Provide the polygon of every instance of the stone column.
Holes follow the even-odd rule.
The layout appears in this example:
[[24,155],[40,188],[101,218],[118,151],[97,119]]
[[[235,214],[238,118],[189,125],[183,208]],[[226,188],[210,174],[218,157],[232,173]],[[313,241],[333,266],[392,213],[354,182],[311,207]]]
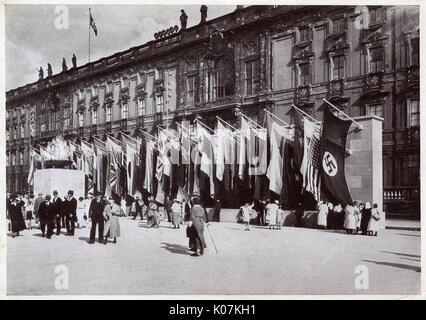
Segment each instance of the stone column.
[[[363,203],[370,202],[370,204],[377,203],[380,211],[383,212],[383,174],[382,143],[382,126],[383,118],[373,116],[364,116],[353,118],[364,128],[361,130],[354,130],[355,124],[352,125],[347,140],[347,148],[351,151],[351,155],[346,158],[345,172],[348,186],[354,201],[363,202]],[[385,219],[381,219],[382,223]]]

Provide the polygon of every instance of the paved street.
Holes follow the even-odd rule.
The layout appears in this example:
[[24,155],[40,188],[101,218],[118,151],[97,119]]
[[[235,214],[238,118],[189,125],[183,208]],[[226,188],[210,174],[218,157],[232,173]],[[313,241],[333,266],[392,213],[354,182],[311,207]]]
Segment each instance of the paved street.
[[[208,233],[205,234],[208,247],[203,257],[190,257],[187,251],[188,244],[184,226],[177,230],[170,229],[168,222],[162,222],[160,229],[147,229],[144,222],[120,218],[122,235],[116,243],[88,245],[88,229],[76,230],[75,237],[55,236],[50,240],[40,237],[40,230],[25,230],[19,238],[8,237],[8,295],[61,294],[135,294],[312,294],[417,294],[420,289],[420,231],[382,230],[378,237],[350,236],[340,232],[294,228],[284,228],[280,230],[272,230],[256,227],[246,233],[241,225],[230,223],[213,223],[210,227],[218,250],[216,254]],[[69,271],[69,290],[55,290],[55,268],[58,264],[66,266]],[[368,268],[369,290],[355,289],[355,268],[361,264]]]

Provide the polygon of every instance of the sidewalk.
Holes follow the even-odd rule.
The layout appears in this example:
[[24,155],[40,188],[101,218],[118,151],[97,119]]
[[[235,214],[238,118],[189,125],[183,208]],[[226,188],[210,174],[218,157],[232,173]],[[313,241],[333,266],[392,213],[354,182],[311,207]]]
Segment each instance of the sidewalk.
[[421,229],[421,221],[419,220],[411,220],[391,219],[386,219],[386,229],[404,230],[415,231],[420,231]]

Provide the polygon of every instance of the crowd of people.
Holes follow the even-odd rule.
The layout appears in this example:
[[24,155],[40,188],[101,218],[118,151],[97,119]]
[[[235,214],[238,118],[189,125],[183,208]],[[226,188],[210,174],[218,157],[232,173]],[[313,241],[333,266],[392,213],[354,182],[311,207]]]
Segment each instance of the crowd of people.
[[[36,199],[31,195],[13,195],[7,194],[7,218],[10,222],[10,230],[14,239],[25,229],[39,228],[42,232],[41,236],[51,240],[54,234],[61,235],[61,229],[66,228],[66,235],[74,236],[76,227],[80,229],[86,228],[90,229],[89,244],[95,243],[97,233],[99,243],[107,244],[109,238],[113,238],[113,243],[117,243],[117,238],[120,237],[120,226],[119,217],[126,216],[135,219],[139,216],[142,221],[146,219],[148,228],[159,228],[162,217],[158,203],[150,196],[146,202],[136,195],[133,201],[129,201],[126,197],[122,197],[120,203],[116,203],[114,197],[105,198],[100,192],[90,193],[86,199],[81,197],[77,200],[72,189],[62,199],[58,194],[56,190],[51,195],[39,193]],[[183,223],[187,226],[186,234],[189,239],[189,247],[194,257],[202,255],[206,246],[203,234],[208,219],[206,210],[201,204],[199,196],[194,196],[190,201],[168,200],[165,206],[167,217],[174,229],[179,229]]]
[[[141,220],[146,220],[147,228],[159,228],[161,220],[167,218],[173,229],[179,229],[182,224],[186,225],[186,235],[189,239],[189,248],[194,256],[199,256],[203,254],[206,244],[203,233],[210,220],[219,221],[221,207],[220,200],[216,202],[212,217],[208,217],[207,210],[202,206],[199,195],[193,196],[190,201],[181,201],[177,199],[167,199],[163,212],[152,196],[144,201],[137,195],[131,200],[123,196],[117,203],[114,197],[106,197],[97,192],[88,194],[87,198],[80,197],[76,200],[73,190],[69,190],[67,194],[61,198],[56,190],[49,194],[44,195],[40,193],[36,199],[33,195],[13,195],[7,194],[7,216],[10,221],[10,229],[13,237],[19,236],[19,233],[25,229],[39,228],[42,232],[41,236],[51,240],[53,234],[61,235],[61,229],[66,228],[65,235],[74,236],[76,227],[90,229],[90,234],[88,243],[93,244],[97,233],[99,243],[107,244],[110,237],[115,244],[120,236],[120,224],[119,217],[126,216],[135,219],[139,216]],[[365,204],[356,202],[352,205],[348,205],[344,208],[339,204],[335,206],[330,202],[320,201],[318,205],[317,226],[321,229],[345,230],[349,234],[377,235],[380,217],[380,212],[376,203],[371,206],[369,202]],[[278,200],[273,201],[267,200],[248,203],[241,206],[237,216],[238,221],[243,223],[245,231],[251,231],[250,222],[254,220],[258,224],[273,230],[280,230],[283,223],[284,211]],[[295,211],[297,226],[303,226],[302,219],[304,215],[303,204],[299,203]]]
[[320,229],[332,229],[337,230],[342,229],[346,230],[347,234],[355,235],[356,234],[371,235],[376,236],[378,235],[379,223],[381,216],[377,203],[374,203],[372,207],[369,202],[363,203],[354,202],[353,205],[349,204],[344,208],[338,203],[335,207],[331,202],[320,201],[318,205],[318,211],[317,224]]

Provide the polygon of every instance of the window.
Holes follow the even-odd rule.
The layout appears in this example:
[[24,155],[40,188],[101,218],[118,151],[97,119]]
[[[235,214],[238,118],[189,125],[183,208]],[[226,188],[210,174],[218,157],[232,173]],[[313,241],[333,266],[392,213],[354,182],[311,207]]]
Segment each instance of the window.
[[12,128],[13,138],[13,140],[17,139],[17,128]]
[[335,34],[343,32],[345,27],[344,23],[344,19],[342,18],[334,20],[333,21],[333,34]]
[[412,127],[415,126],[419,126],[420,124],[420,116],[419,103],[419,99],[409,99],[408,102],[408,109],[407,107],[408,115],[407,113],[408,126]]
[[20,126],[20,138],[24,138],[25,136],[25,126],[26,125],[22,124]]
[[156,98],[156,112],[158,113],[163,112],[164,99],[163,95],[157,95]]
[[46,130],[46,123],[45,119],[46,115],[44,114],[42,114],[40,118],[40,130],[41,132],[45,132]]
[[138,109],[138,116],[143,116],[145,115],[146,105],[146,101],[145,99],[141,99],[137,101]]
[[383,117],[383,108],[382,104],[372,104],[374,105],[369,105],[367,106],[366,115],[374,115],[379,117]]
[[195,100],[196,82],[196,76],[194,75],[187,77],[187,106],[194,106],[195,104]]
[[83,112],[79,112],[78,115],[79,123],[79,127],[84,127],[84,114]]
[[106,109],[106,122],[111,122],[112,120],[112,108],[111,106],[107,106]]
[[344,78],[344,66],[345,60],[343,55],[339,55],[341,56],[335,56],[332,58],[333,62],[332,79],[335,80],[341,79]]
[[121,118],[123,119],[127,119],[128,117],[128,105],[127,103],[123,103],[121,107]]
[[308,28],[303,29],[299,30],[299,42],[301,42],[310,41],[311,39],[310,29]]
[[308,63],[304,63],[306,64],[300,64],[299,67],[299,86],[305,86],[309,84],[310,82],[310,74],[309,69],[310,67]]
[[370,48],[369,52],[370,56],[369,72],[371,73],[378,72],[383,70],[383,49],[382,47],[379,47],[375,48]]
[[92,110],[92,125],[96,125],[98,122],[98,111],[96,110]]
[[63,125],[64,129],[69,129],[70,127],[70,108],[65,108],[64,111],[64,116]]
[[224,83],[225,73],[223,66],[211,72],[211,82],[212,88],[210,98],[210,100],[214,100],[225,97]]
[[411,65],[419,65],[419,39],[417,38],[411,41],[412,50],[411,53]]
[[419,155],[417,154],[410,154],[408,155],[403,157],[400,162],[401,169],[400,169],[403,174],[403,181],[400,182],[404,186],[415,186],[419,185],[420,170]]
[[381,8],[370,9],[369,12],[369,23],[372,24],[383,22],[383,8],[379,7]]
[[259,60],[257,59],[255,60],[247,61],[245,64],[245,91],[246,95],[250,95],[255,94],[258,92],[259,88]]
[[20,165],[24,165],[24,153],[25,152],[21,151],[19,153],[19,163]]
[[12,153],[12,166],[15,166],[16,164],[16,153]]

